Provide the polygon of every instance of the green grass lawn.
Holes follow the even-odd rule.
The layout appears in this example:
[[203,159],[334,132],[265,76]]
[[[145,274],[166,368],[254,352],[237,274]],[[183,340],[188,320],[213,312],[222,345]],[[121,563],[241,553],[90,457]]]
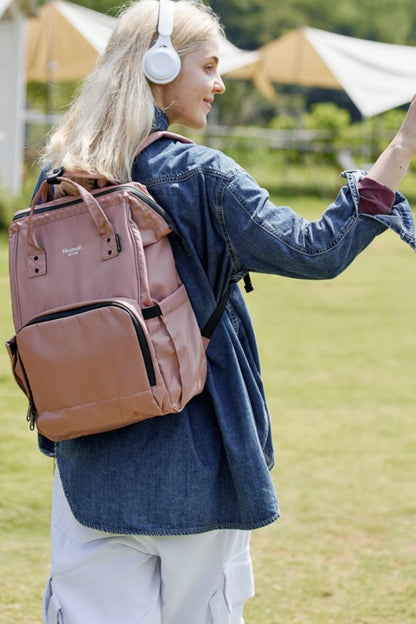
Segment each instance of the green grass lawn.
[[[245,624],[409,624],[416,621],[416,473],[414,461],[416,446],[415,406],[416,352],[416,265],[414,253],[389,232],[379,237],[340,278],[324,282],[309,282],[253,275],[254,292],[246,296],[256,326],[278,460],[273,475],[281,503],[282,517],[277,523],[252,534],[252,551],[256,580],[256,597],[246,605]],[[41,598],[49,564],[49,522],[52,463],[37,451],[35,437],[25,423],[26,403],[10,375],[6,349],[0,351],[1,414],[0,517],[0,624],[41,624]],[[0,243],[1,336],[6,340],[13,332],[10,318],[5,240]],[[308,217],[318,216],[325,206],[323,200],[279,198]]]

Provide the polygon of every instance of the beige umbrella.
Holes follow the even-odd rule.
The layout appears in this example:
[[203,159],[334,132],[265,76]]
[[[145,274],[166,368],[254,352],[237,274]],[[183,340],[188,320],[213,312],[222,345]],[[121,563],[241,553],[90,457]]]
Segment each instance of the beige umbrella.
[[81,6],[62,0],[51,0],[43,5],[39,10],[37,16],[28,20],[27,47],[27,81],[49,82],[73,80],[81,79],[91,71],[95,65],[98,56],[103,53],[114,26],[114,18]]
[[345,36],[308,27],[303,27],[289,32],[259,49],[261,60],[256,63],[232,71],[228,76],[234,78],[245,78],[253,80],[254,84],[268,97],[276,96],[271,83],[296,84],[305,86],[345,90],[362,114],[368,117],[409,102],[416,91],[416,47],[377,42]]
[[289,32],[259,49],[261,60],[248,66],[237,69],[227,75],[232,78],[250,78],[264,92],[270,95],[274,93],[271,85],[272,81],[290,84],[338,89],[343,88],[339,81],[305,35],[304,29],[300,28]]

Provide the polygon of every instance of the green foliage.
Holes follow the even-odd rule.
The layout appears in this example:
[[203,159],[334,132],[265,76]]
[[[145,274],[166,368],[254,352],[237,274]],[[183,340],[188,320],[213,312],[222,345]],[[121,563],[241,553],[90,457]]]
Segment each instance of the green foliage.
[[27,108],[42,111],[46,113],[53,112],[63,112],[76,94],[79,83],[74,81],[64,81],[66,82],[46,83],[28,82],[26,90]]
[[209,123],[213,123],[214,119],[223,125],[264,125],[265,121],[275,114],[275,109],[274,105],[266,100],[253,85],[251,82],[239,80],[228,80],[226,83],[226,93],[215,99],[215,107],[210,116]]
[[307,129],[326,132],[328,137],[322,142],[329,144],[325,151],[324,160],[331,162],[335,164],[337,162],[336,155],[340,150],[344,149],[346,130],[350,124],[351,118],[347,110],[339,108],[334,104],[330,102],[320,103],[312,105],[311,111],[304,116],[304,124]]
[[[309,162],[315,166],[325,162],[336,166],[340,152],[346,152],[350,154],[351,158],[355,158],[357,166],[373,162],[386,147],[399,128],[405,116],[405,111],[400,109],[391,110],[369,119],[353,123],[349,111],[331,102],[321,102],[311,106],[309,111],[296,106],[292,112],[288,107],[285,112],[271,119],[268,126],[273,129],[297,129],[304,128],[317,131],[319,137],[310,144]],[[289,155],[291,162],[299,162],[299,153],[296,159],[293,154]],[[416,161],[410,164],[410,171],[416,171]]]
[[0,189],[0,233],[6,231],[15,212],[22,209],[26,208],[30,205],[30,201],[36,181],[37,175],[30,171],[29,165],[27,165],[25,179],[21,193],[17,196],[12,196],[5,191],[1,186]]
[[317,130],[326,130],[331,132],[333,139],[337,139],[341,136],[351,120],[349,113],[345,109],[341,109],[334,104],[329,102],[313,105],[310,112],[304,118],[306,128]]
[[0,231],[6,229],[10,221],[11,213],[11,205],[10,207],[11,202],[7,195],[6,191],[0,186]]
[[254,49],[281,35],[288,30],[306,25],[347,35],[379,41],[411,45],[416,44],[416,5],[413,0],[349,0],[349,2],[329,2],[325,0],[287,0],[283,2],[275,2],[275,0],[211,0],[210,4],[221,17],[229,37],[238,46]]
[[287,114],[283,114],[273,118],[269,124],[270,129],[283,130],[294,130],[298,129],[299,122],[294,116]]

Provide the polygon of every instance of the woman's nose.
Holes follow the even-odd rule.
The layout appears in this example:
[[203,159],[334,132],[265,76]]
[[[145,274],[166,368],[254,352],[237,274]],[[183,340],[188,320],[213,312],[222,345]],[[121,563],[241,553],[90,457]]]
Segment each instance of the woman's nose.
[[218,94],[221,94],[225,92],[226,88],[222,79],[219,73],[217,73],[214,83],[214,92]]

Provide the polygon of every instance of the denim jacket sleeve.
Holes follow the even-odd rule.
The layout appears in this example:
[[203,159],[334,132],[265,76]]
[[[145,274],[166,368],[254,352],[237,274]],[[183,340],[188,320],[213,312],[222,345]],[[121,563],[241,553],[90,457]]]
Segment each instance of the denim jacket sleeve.
[[330,279],[340,274],[373,239],[387,228],[392,229],[416,251],[414,222],[408,202],[400,193],[396,193],[392,212],[388,215],[368,215],[359,213],[359,198],[358,183],[365,171],[347,171],[342,174],[348,182],[342,187],[335,200],[318,220],[310,221],[298,216],[290,207],[273,205],[268,194],[245,172],[241,170],[222,188],[219,218],[223,223],[228,246],[239,276],[248,271],[271,273],[294,278],[309,279]]

